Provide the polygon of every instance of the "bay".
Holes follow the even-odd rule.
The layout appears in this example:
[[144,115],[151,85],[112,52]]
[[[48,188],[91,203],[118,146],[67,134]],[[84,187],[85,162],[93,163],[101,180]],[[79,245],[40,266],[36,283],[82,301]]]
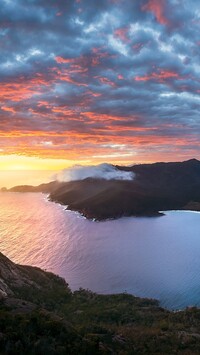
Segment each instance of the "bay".
[[60,275],[65,278],[72,290],[76,290],[80,287],[86,288],[99,293],[117,293],[126,292],[142,297],[156,298],[160,301],[161,305],[170,309],[180,309],[193,305],[200,306],[200,213],[185,211],[167,211],[163,217],[143,217],[137,218],[131,217],[102,222],[95,222],[87,220],[77,213],[65,210],[63,206],[48,201],[48,197],[42,194],[24,193],[0,193],[0,251],[17,263],[37,266]]

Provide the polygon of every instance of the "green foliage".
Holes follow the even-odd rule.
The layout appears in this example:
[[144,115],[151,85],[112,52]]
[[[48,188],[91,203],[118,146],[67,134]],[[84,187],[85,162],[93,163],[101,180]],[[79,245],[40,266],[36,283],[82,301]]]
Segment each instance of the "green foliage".
[[[1,354],[21,354],[25,355],[48,354],[83,354],[87,355],[104,354],[163,354],[200,354],[200,310],[196,308],[189,308],[180,312],[170,312],[160,307],[157,301],[148,299],[142,299],[127,294],[107,295],[98,295],[88,290],[81,289],[72,293],[64,280],[52,274],[46,273],[36,268],[26,268],[25,272],[32,281],[31,285],[16,288],[15,298],[5,300],[0,302],[0,344]],[[37,280],[37,288],[34,284]]]

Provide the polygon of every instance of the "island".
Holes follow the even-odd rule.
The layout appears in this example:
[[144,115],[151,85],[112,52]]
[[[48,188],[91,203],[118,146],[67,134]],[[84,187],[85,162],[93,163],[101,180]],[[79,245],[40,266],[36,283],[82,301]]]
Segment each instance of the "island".
[[8,190],[12,192],[42,192],[49,193],[50,200],[67,206],[68,209],[79,212],[87,218],[100,221],[103,220],[117,218],[124,216],[162,216],[164,211],[171,210],[186,210],[184,209],[200,211],[200,161],[196,159],[192,159],[182,162],[159,163],[134,165],[129,167],[121,166],[114,167],[119,170],[133,173],[133,180],[112,180],[92,178],[87,178],[83,180],[64,182],[55,181],[35,187],[29,186],[18,186]]

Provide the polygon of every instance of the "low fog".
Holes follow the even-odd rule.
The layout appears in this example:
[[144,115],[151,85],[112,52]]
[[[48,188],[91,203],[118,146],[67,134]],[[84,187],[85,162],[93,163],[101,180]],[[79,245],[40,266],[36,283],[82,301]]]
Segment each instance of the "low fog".
[[112,180],[110,179],[121,180],[131,180],[134,178],[134,174],[132,172],[128,172],[119,170],[113,166],[114,165],[104,163],[96,166],[86,166],[76,165],[72,167],[63,170],[55,176],[58,181],[67,182],[72,181],[83,180],[90,177],[92,178],[101,179]]

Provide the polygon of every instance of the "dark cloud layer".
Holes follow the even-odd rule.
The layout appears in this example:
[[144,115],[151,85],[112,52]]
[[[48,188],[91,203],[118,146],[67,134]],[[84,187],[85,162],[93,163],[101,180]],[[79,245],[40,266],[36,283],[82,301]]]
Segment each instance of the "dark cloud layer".
[[59,0],[2,0],[0,12],[0,78],[1,82],[0,99],[0,148],[2,154],[18,153],[48,157],[70,157],[70,154],[78,159],[86,155],[102,160],[124,154],[124,160],[150,160],[156,160],[159,155],[168,161],[176,153],[176,159],[193,156],[199,157],[199,145],[200,123],[199,119],[200,97],[200,39],[199,34],[200,12],[197,0],[104,0],[100,1],[86,0],[67,1]]

